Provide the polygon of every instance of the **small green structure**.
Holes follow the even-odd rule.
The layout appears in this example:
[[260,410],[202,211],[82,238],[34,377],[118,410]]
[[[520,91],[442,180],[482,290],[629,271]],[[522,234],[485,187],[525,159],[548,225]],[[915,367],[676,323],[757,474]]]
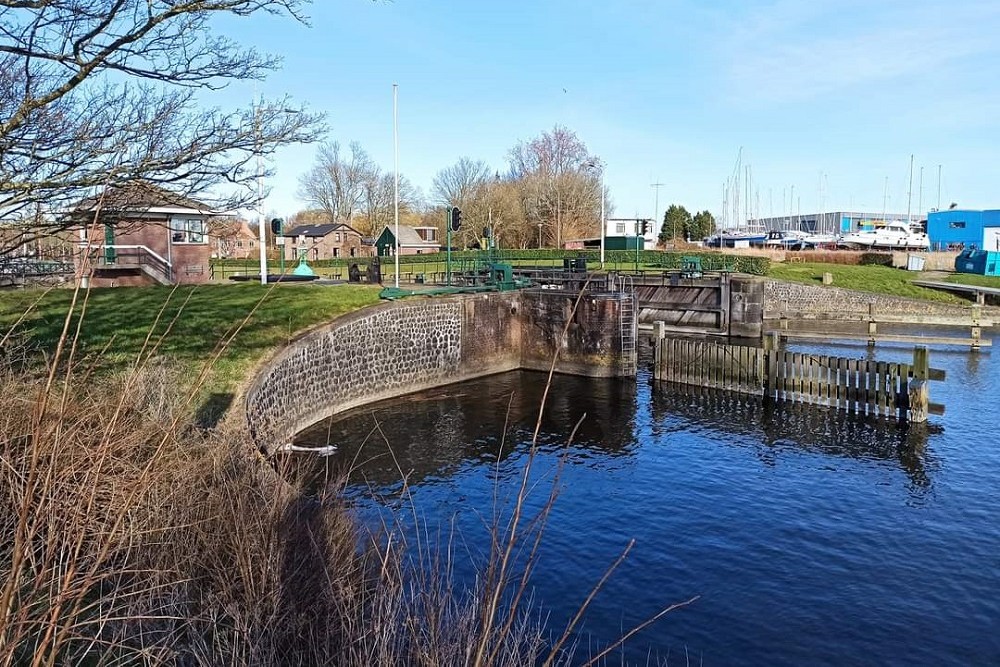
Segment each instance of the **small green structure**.
[[681,277],[688,279],[697,279],[703,277],[704,274],[700,257],[692,256],[684,256],[681,260]]
[[293,271],[291,275],[303,277],[317,277],[315,273],[308,264],[306,258],[306,250],[304,249],[299,251],[299,263]]
[[605,250],[640,250],[644,249],[645,238],[641,236],[629,236],[609,236],[605,237]]

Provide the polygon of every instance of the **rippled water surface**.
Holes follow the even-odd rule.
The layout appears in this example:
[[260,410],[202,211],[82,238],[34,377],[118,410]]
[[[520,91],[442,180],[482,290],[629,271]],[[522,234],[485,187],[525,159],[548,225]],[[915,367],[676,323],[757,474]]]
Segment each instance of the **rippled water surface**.
[[[749,398],[692,394],[652,386],[647,359],[637,381],[555,377],[544,421],[530,509],[543,505],[563,455],[559,489],[533,579],[536,602],[549,611],[553,627],[563,627],[607,568],[633,538],[636,546],[589,608],[582,636],[584,643],[607,644],[670,603],[700,596],[692,606],[673,612],[628,642],[627,660],[645,665],[647,655],[679,665],[1000,664],[1000,350],[976,356],[954,350],[932,352],[932,366],[946,369],[947,381],[933,383],[932,399],[947,404],[947,413],[927,426],[906,428],[817,409],[766,407]],[[488,545],[486,529],[497,494],[503,506],[516,492],[546,376],[527,372],[501,375],[383,403],[319,425],[302,435],[302,442],[340,446],[329,466],[353,469],[348,491],[365,517],[410,508],[401,491],[405,472],[417,514],[432,529],[455,530],[456,575],[469,582]],[[905,361],[907,349],[879,348],[878,359]],[[822,350],[843,356],[865,356],[863,347]],[[568,435],[583,416],[575,438],[567,448]]]

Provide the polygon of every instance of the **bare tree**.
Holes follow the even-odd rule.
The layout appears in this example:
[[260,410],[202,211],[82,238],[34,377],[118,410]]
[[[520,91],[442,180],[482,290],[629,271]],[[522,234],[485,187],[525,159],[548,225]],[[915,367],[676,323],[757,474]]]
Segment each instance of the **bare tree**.
[[598,158],[590,154],[585,145],[572,131],[557,125],[553,130],[531,140],[519,142],[509,153],[509,178],[519,185],[526,222],[530,225],[540,225],[547,239],[558,246],[571,237],[596,235],[600,206],[599,179],[589,166],[600,163]]
[[343,155],[338,141],[323,145],[320,149],[314,167],[300,178],[300,195],[309,203],[327,213],[331,219],[349,223],[362,206],[366,196],[366,189],[371,181],[378,178],[379,168],[358,142],[351,142],[349,146],[349,155]]
[[[269,156],[279,145],[316,139],[320,117],[289,107],[287,100],[257,104],[251,109],[198,109],[196,94],[219,89],[236,80],[260,79],[279,65],[278,59],[245,48],[214,32],[213,27],[222,16],[281,15],[301,21],[301,0],[0,0],[0,216],[7,218],[39,204],[55,211],[104,187],[118,188],[140,181],[164,186],[179,194],[214,201],[219,208],[236,208],[255,200],[257,194],[245,186],[256,176],[255,155]],[[52,227],[71,224],[57,217]]]
[[[361,204],[360,217],[362,221],[355,227],[364,234],[375,235],[385,226],[394,222],[394,194],[395,186],[393,174],[377,171],[364,183],[364,194]],[[420,193],[404,175],[399,176],[399,209],[401,218],[417,211],[421,203]]]
[[492,171],[484,161],[475,161],[463,156],[457,163],[438,172],[433,181],[432,194],[435,203],[443,206],[456,205],[462,208],[468,207],[473,200],[481,196],[485,187],[493,177]]

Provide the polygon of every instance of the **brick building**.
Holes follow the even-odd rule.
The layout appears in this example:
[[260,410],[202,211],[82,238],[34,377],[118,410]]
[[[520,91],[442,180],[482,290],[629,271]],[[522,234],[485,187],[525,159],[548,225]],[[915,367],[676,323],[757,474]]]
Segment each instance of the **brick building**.
[[[440,243],[437,239],[437,227],[414,227],[399,225],[399,249],[400,255],[410,255],[434,253],[440,252],[441,248]],[[396,242],[394,232],[395,224],[384,228],[374,243],[379,256],[391,256],[395,251]]]
[[106,191],[101,198],[93,198],[81,201],[69,215],[80,221],[78,226],[77,279],[89,281],[92,286],[135,286],[140,285],[201,283],[210,281],[210,259],[212,252],[206,221],[217,214],[209,206],[149,184],[139,183]]
[[316,260],[370,256],[372,252],[371,244],[366,244],[360,232],[345,223],[330,223],[326,224],[304,224],[284,232],[284,251],[286,260],[293,261],[297,260],[303,251],[307,260],[311,261]]
[[221,259],[254,259],[259,257],[259,243],[258,232],[251,228],[246,220],[240,219],[216,217],[208,220],[208,233],[211,240],[212,256]]

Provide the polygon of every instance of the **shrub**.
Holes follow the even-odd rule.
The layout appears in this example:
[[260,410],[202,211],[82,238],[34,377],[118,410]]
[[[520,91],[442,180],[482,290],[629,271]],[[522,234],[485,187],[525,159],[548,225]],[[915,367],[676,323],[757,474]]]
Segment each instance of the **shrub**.
[[860,255],[859,260],[859,265],[868,265],[892,267],[893,265],[893,254],[890,252],[865,252]]

